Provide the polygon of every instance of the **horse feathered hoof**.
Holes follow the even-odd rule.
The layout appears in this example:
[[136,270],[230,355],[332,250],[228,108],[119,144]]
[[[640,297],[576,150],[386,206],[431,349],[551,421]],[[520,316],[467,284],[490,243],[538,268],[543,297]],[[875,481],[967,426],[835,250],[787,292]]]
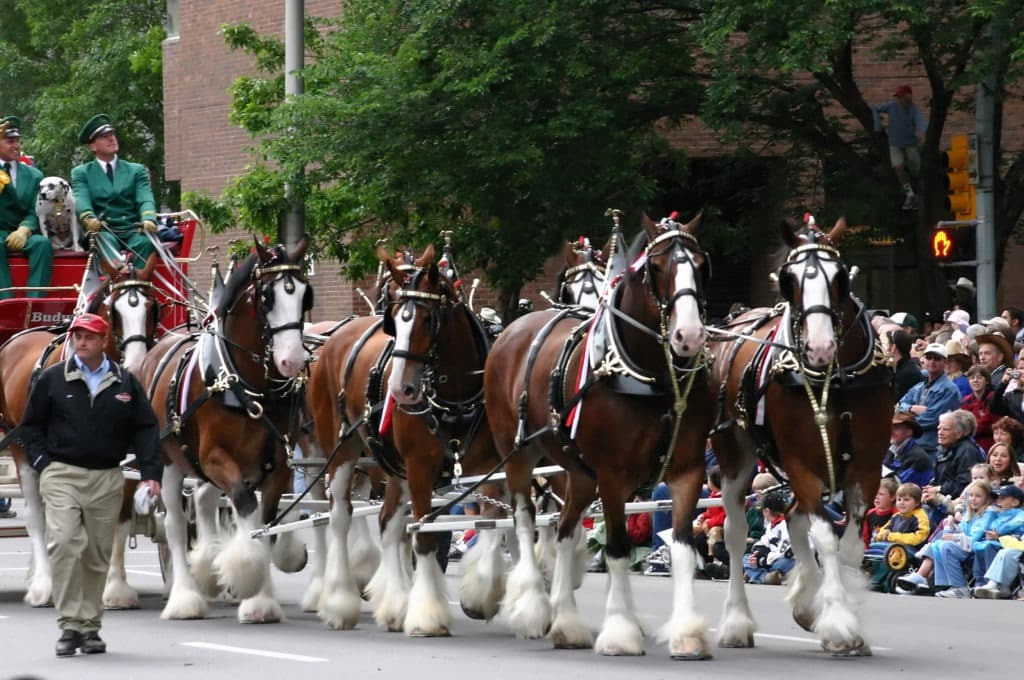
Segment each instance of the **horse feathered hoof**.
[[672,660],[693,661],[707,660],[713,658],[706,640],[702,637],[696,636],[686,636],[679,639],[672,644],[670,650],[670,656]]
[[840,642],[835,642],[828,640],[822,640],[821,645],[824,651],[834,658],[843,658],[866,657],[874,655],[869,645],[865,643],[863,639],[858,638],[851,642],[844,641]]
[[490,620],[493,616],[487,616],[482,610],[468,606],[465,602],[460,602],[461,608],[463,612],[468,618],[476,620]]
[[418,628],[414,629],[408,633],[409,637],[421,638],[426,637],[450,637],[451,633],[447,627],[443,627],[434,631],[428,631]]
[[814,628],[816,621],[814,615],[810,611],[804,610],[794,610],[793,615],[794,621],[807,632],[814,632]]
[[751,634],[744,639],[734,638],[723,638],[718,641],[718,646],[722,648],[752,648],[755,646],[754,641],[754,636]]

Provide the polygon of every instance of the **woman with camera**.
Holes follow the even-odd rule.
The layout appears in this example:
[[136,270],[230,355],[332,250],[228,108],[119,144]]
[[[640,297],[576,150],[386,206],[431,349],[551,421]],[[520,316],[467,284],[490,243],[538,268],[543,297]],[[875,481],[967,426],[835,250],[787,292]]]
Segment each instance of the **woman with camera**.
[[1022,351],[1017,360],[1015,367],[1002,373],[1001,379],[995,387],[995,394],[992,404],[992,409],[995,413],[1008,416],[1024,424],[1024,408],[1022,404],[1024,398],[1024,351]]

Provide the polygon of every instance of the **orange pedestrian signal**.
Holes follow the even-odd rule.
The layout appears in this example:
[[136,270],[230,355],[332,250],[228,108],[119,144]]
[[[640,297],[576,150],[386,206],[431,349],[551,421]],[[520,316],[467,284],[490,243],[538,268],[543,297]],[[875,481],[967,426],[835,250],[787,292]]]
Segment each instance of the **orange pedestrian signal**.
[[939,260],[948,260],[952,258],[954,244],[949,232],[944,229],[938,229],[933,232],[931,239],[931,252],[934,259]]

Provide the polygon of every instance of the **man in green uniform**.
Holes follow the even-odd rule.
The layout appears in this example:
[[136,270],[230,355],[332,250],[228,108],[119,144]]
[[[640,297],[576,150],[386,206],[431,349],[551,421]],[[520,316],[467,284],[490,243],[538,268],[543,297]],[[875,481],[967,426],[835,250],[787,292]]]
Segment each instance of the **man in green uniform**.
[[[50,285],[53,253],[49,240],[40,233],[38,219],[35,211],[42,174],[39,170],[18,160],[21,156],[21,120],[13,115],[0,119],[0,290],[10,288],[12,284],[6,252],[24,251],[29,261],[28,286],[38,287]],[[28,292],[28,297],[43,297],[44,291]],[[11,291],[0,292],[0,299],[14,297]]]
[[146,232],[157,233],[155,202],[147,170],[144,166],[118,158],[119,143],[109,117],[105,114],[98,114],[88,121],[79,133],[79,142],[88,146],[97,159],[73,168],[71,181],[80,223],[90,232],[97,232],[99,248],[103,259],[116,270],[128,265],[121,258],[122,251],[126,251],[138,272],[138,279],[150,280],[156,261],[155,249],[146,234],[139,230],[139,223]]

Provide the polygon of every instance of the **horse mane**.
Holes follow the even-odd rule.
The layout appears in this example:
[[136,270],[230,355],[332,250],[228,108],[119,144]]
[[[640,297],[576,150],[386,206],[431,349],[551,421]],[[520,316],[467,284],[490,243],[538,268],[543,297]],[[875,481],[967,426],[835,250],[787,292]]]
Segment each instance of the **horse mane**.
[[253,253],[235,267],[225,283],[223,293],[215,313],[219,317],[223,317],[230,308],[238,295],[249,283],[253,270],[257,264],[258,258],[257,254]]

